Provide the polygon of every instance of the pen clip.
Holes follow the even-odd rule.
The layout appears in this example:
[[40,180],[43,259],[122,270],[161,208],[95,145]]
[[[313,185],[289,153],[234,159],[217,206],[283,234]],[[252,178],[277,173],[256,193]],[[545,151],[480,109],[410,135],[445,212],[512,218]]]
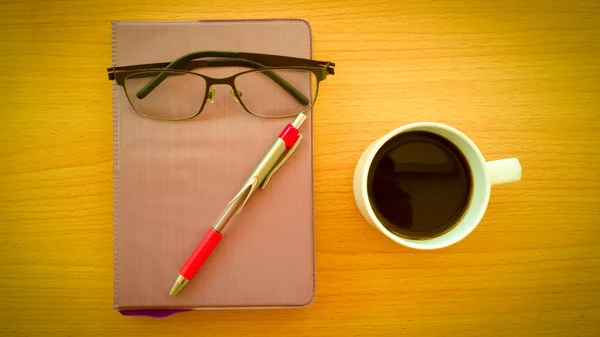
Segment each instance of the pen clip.
[[297,139],[293,146],[289,149],[285,156],[280,159],[274,167],[267,175],[264,180],[261,186],[262,189],[265,189],[266,186],[272,177],[285,163],[290,157],[297,148],[301,141],[302,141],[303,137],[300,133]]

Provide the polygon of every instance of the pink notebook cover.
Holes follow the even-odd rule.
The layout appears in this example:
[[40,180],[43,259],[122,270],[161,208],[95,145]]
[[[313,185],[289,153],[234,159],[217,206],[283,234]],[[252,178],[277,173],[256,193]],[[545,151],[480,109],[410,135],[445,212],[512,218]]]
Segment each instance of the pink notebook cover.
[[[136,113],[128,102],[122,87],[113,84],[114,122],[114,307],[119,310],[134,309],[181,309],[301,307],[311,303],[315,292],[315,267],[312,138],[312,110],[307,113],[308,119],[300,129],[304,139],[298,150],[274,176],[266,189],[257,193],[231,227],[219,245],[189,285],[175,297],[169,296],[169,290],[182,265],[275,139],[282,128],[294,118],[264,119],[250,115],[233,100],[226,87],[217,87],[215,102],[206,106],[200,115],[192,120],[172,122],[145,118]],[[203,50],[226,50],[265,53],[307,58],[311,58],[311,31],[307,22],[300,20],[248,20],[242,21],[203,21],[176,23],[113,22],[113,66],[170,61],[189,52]]]

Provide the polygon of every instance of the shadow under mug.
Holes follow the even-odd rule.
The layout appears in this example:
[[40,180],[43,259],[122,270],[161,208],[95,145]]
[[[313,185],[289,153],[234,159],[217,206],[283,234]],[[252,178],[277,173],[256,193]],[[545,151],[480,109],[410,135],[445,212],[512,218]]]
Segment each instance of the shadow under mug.
[[[482,154],[473,141],[460,131],[447,125],[431,122],[420,122],[403,126],[396,129],[372,143],[362,154],[356,166],[354,174],[354,192],[355,200],[360,211],[367,221],[390,239],[407,247],[425,250],[437,249],[449,246],[458,242],[471,233],[480,222],[486,210],[489,200],[492,185],[514,182],[521,179],[521,166],[517,158],[513,158],[486,162]],[[452,142],[464,156],[471,170],[472,184],[471,199],[462,217],[450,230],[436,237],[421,239],[411,239],[400,236],[387,229],[376,216],[371,204],[367,186],[368,174],[374,158],[378,151],[392,138],[402,133],[411,131],[422,131],[436,134]]]

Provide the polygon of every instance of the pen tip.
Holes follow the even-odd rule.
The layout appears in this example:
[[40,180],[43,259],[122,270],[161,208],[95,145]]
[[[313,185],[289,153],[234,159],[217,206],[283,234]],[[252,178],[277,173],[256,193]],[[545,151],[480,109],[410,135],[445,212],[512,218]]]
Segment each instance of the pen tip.
[[171,289],[169,294],[170,296],[174,296],[178,294],[187,284],[189,281],[182,276],[180,274],[175,281]]

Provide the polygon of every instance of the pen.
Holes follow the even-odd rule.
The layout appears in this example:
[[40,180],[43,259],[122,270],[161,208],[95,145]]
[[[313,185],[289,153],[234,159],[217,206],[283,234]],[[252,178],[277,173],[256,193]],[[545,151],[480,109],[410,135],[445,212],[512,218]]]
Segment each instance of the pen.
[[287,124],[270,148],[251,174],[237,194],[229,203],[214,225],[208,231],[180,270],[178,275],[170,291],[170,296],[174,296],[182,290],[191,280],[222,238],[224,233],[234,219],[242,210],[253,194],[257,191],[259,186],[264,189],[273,175],[289,158],[302,140],[302,136],[298,130],[307,117],[301,112],[291,124]]

